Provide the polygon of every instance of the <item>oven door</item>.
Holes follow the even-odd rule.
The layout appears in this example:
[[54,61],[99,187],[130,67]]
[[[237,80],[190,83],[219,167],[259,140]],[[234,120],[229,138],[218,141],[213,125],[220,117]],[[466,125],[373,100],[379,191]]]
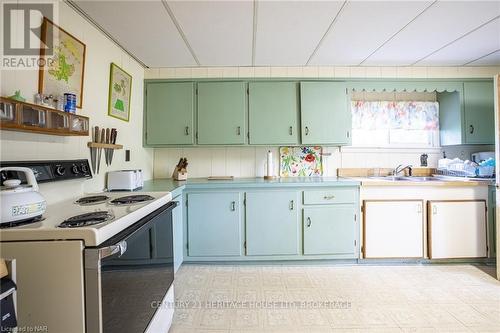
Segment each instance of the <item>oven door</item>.
[[85,249],[86,325],[88,333],[99,333],[144,332],[172,283],[174,278],[172,220],[172,210],[177,206],[178,202],[170,202],[112,238],[99,247]]

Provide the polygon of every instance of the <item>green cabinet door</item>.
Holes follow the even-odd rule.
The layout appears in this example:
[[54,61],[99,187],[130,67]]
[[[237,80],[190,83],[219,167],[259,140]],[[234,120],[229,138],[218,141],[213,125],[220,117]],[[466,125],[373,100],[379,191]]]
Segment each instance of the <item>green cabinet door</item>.
[[437,93],[437,100],[439,104],[439,124],[440,144],[444,146],[462,144],[465,136],[463,132],[463,128],[464,118],[462,110],[461,98],[462,88],[460,91],[448,92],[446,91]]
[[464,82],[464,98],[465,118],[466,124],[465,128],[466,134],[466,144],[495,144],[494,131],[494,89],[492,81],[484,81],[482,82]]
[[250,82],[249,87],[249,144],[287,144],[294,145],[299,143],[298,127],[299,117],[299,106],[298,83],[294,82]]
[[339,254],[355,254],[356,250],[355,243],[355,208],[351,205],[339,205],[337,206],[306,208],[303,210],[304,250],[304,255]]
[[269,191],[265,192],[246,192],[246,255],[296,255],[300,253],[299,230],[299,216],[297,207],[299,198],[299,192],[295,191]]
[[191,193],[187,194],[188,206],[187,210],[188,238],[188,256],[240,256],[242,252],[242,237],[241,194],[238,192],[212,192],[210,193]]
[[301,136],[303,144],[331,144],[346,145],[351,143],[350,133],[352,126],[352,119],[346,91],[346,84],[343,82],[300,82],[300,89],[301,119]]
[[177,83],[147,83],[146,88],[146,129],[145,140],[148,145],[164,144],[179,145],[188,145],[194,143],[194,82],[179,82]]
[[202,82],[198,84],[198,144],[244,144],[246,135],[246,82]]

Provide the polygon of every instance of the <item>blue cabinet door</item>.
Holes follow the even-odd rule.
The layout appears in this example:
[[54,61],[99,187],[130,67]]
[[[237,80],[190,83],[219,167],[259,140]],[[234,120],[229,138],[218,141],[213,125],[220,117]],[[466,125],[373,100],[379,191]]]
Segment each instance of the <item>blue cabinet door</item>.
[[353,205],[339,205],[337,206],[305,208],[303,213],[304,247],[304,255],[310,255],[333,254],[355,254],[356,250],[355,241],[355,209]]
[[299,192],[295,191],[269,191],[265,192],[246,192],[246,255],[296,255],[300,253],[299,230],[299,213],[297,208],[299,197]]
[[208,193],[187,193],[188,207],[187,206],[188,241],[188,256],[240,256],[242,253],[242,235],[241,194],[238,192],[212,192]]

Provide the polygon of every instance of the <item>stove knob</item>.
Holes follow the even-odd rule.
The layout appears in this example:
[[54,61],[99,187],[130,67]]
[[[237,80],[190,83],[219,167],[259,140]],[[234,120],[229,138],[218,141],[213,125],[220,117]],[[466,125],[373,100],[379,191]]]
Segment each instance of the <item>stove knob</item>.
[[73,173],[73,174],[77,174],[79,173],[79,169],[78,169],[77,165],[73,165],[71,169]]
[[80,168],[83,173],[86,174],[88,173],[88,169],[86,165],[82,164]]
[[55,171],[57,175],[62,176],[64,175],[66,170],[65,169],[63,166],[57,166]]

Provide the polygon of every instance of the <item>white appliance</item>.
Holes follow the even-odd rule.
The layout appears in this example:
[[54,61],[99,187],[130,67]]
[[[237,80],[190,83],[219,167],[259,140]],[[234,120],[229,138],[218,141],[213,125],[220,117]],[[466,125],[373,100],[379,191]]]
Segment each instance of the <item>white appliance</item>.
[[2,182],[4,186],[1,190],[1,217],[0,224],[9,223],[19,223],[36,218],[41,218],[46,208],[46,202],[43,196],[38,191],[38,185],[34,173],[30,168],[22,167],[5,167],[0,169],[0,172],[12,172],[23,173],[25,178],[27,179],[27,185],[21,185],[21,179],[8,179]]
[[142,170],[136,169],[138,170],[124,170],[114,171],[108,172],[107,187],[108,191],[132,191],[143,188],[144,183],[142,174]]
[[[34,219],[21,223],[1,223],[0,228],[0,252],[5,260],[16,262],[17,286],[17,300],[22,306],[18,307],[18,327],[32,327],[51,332],[107,333],[124,332],[167,332],[173,316],[173,308],[161,304],[173,304],[174,299],[172,283],[174,279],[172,210],[177,206],[169,192],[104,192],[80,197],[70,197],[66,200],[48,205],[42,219]],[[44,162],[30,164],[38,181],[57,181],[56,171],[62,162]],[[78,165],[78,174],[72,172],[67,176],[87,178]],[[2,180],[13,180],[12,175],[2,171]]]
[[472,153],[471,156],[471,160],[474,162],[479,163],[482,161],[488,160],[490,158],[495,158],[495,152],[493,151],[485,151],[487,152],[482,152]]

